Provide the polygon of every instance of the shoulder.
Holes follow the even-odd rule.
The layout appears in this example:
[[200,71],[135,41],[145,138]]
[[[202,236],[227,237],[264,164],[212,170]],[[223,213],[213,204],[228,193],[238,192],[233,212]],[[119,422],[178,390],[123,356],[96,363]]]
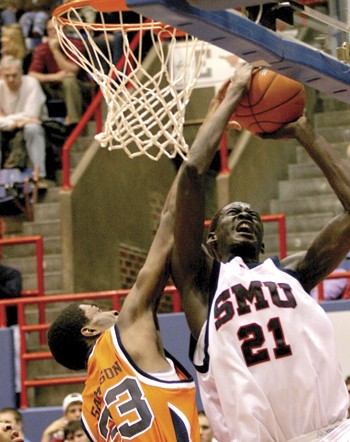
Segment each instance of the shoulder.
[[34,51],[33,49],[33,53],[38,52],[49,50],[49,46],[48,42],[44,41],[45,42],[42,42],[35,46]]
[[50,53],[50,49],[49,48],[48,43],[39,43],[34,49],[31,55],[31,62],[35,61],[36,62],[41,61],[43,57]]
[[285,269],[287,269],[296,272],[300,263],[302,262],[306,254],[306,251],[302,251],[294,254],[282,259],[281,262],[281,266]]
[[49,47],[48,43],[44,42],[45,43],[39,43],[33,50],[32,57],[38,56],[43,54],[44,53],[49,52]]
[[24,75],[22,78],[22,83],[25,87],[26,88],[30,88],[31,90],[40,89],[41,92],[41,86],[39,81],[34,77],[30,75]]
[[29,85],[36,84],[40,84],[36,78],[30,75],[23,75],[22,78],[22,83],[27,84],[31,84]]
[[84,44],[81,39],[77,38],[69,38],[69,39],[74,45],[75,46],[78,48],[84,49],[83,48],[85,47]]
[[0,273],[3,274],[5,273],[10,274],[16,275],[20,274],[19,270],[18,270],[14,268],[10,267],[0,264]]

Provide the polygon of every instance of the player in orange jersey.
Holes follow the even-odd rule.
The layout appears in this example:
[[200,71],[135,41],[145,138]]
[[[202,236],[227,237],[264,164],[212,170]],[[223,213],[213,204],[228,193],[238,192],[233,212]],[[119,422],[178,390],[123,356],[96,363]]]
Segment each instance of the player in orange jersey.
[[[127,440],[147,442],[199,442],[198,414],[195,401],[195,386],[193,380],[179,364],[164,351],[157,322],[156,307],[168,279],[170,258],[173,245],[173,228],[177,181],[176,177],[162,212],[160,224],[143,267],[140,272],[135,283],[127,297],[119,314],[115,311],[101,311],[97,306],[89,304],[72,304],[63,310],[48,331],[48,342],[55,359],[65,367],[75,370],[87,368],[88,375],[83,395],[83,409],[82,418],[86,431],[92,441],[120,441]],[[233,111],[243,93],[251,75],[251,68],[244,63],[232,81],[232,87],[235,91],[234,99],[223,101],[229,82],[225,83],[212,102],[206,119],[198,133],[195,142],[203,146],[195,156],[198,167],[208,168],[206,151],[219,143],[226,126],[222,120],[220,108],[229,106]],[[213,138],[207,135],[212,128],[216,128]]]

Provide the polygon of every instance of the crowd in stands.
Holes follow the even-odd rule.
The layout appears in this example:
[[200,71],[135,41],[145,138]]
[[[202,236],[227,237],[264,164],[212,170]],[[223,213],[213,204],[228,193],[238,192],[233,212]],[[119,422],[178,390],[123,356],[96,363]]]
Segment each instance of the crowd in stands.
[[[0,0],[0,41],[1,45],[0,70],[0,141],[1,145],[0,168],[39,169],[39,187],[45,189],[55,181],[56,170],[60,165],[61,149],[64,141],[80,121],[84,111],[91,100],[95,84],[87,73],[75,62],[76,54],[71,59],[62,49],[52,22],[53,10],[66,1],[22,0]],[[121,33],[95,31],[93,38],[101,52],[106,54],[111,52],[113,64],[119,60],[123,51],[123,43]],[[101,22],[101,16],[92,7],[86,6],[80,12],[85,22]],[[82,38],[74,34],[74,29],[69,29],[69,38],[79,52],[86,52]],[[119,21],[119,12],[106,12],[103,19],[104,23],[114,23]],[[111,67],[102,56],[97,63],[106,73]],[[134,22],[139,20],[138,14],[127,11],[127,22]],[[143,51],[148,51],[147,39],[144,39]],[[4,71],[9,71],[5,78]]]
[[19,436],[23,438],[24,442],[32,442],[27,438],[26,438],[24,434],[23,423],[22,415],[20,411],[15,408],[9,407],[8,408],[4,408],[0,410],[0,424],[10,424],[13,430],[17,432]]
[[[73,392],[75,393],[68,394],[64,399],[62,405],[63,416],[51,423],[48,427],[44,429],[41,440],[41,442],[63,442],[67,440],[67,434],[74,433],[80,429],[75,427],[70,428],[70,422],[80,421],[82,409],[82,395],[79,393]],[[66,431],[67,424],[69,426],[67,432]],[[81,442],[85,442],[85,439],[81,439]],[[74,438],[68,440],[75,440]]]
[[[1,48],[0,69],[0,120],[1,168],[39,168],[39,186],[45,188],[51,183],[46,178],[54,179],[55,171],[47,170],[47,155],[51,142],[49,121],[54,120],[62,125],[65,139],[80,120],[84,109],[91,98],[91,82],[84,70],[68,57],[60,47],[56,33],[52,23],[52,10],[62,2],[19,0],[7,0],[0,3]],[[81,40],[72,36],[72,40],[79,50],[83,51],[83,44]],[[87,7],[87,16],[90,20],[94,18],[89,12]]]
[[[41,442],[66,442],[70,441],[79,442],[88,442],[88,438],[85,434],[84,429],[80,420],[82,407],[82,397],[80,393],[73,392],[67,395],[64,399],[62,405],[63,416],[53,422],[46,428],[43,431]],[[24,433],[22,414],[18,409],[10,407],[5,407],[0,410],[0,442],[5,442],[13,440],[17,442],[31,442]],[[2,431],[4,436],[2,439]]]

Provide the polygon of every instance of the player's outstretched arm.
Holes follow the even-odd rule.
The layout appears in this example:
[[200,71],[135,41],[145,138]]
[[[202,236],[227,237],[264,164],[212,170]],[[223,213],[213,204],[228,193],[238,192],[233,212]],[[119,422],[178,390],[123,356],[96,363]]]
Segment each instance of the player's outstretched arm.
[[333,270],[334,270],[343,258],[350,248],[350,165],[348,161],[344,161],[336,150],[324,137],[317,133],[305,117],[301,117],[298,121],[289,125],[284,129],[289,136],[294,136],[306,150],[310,156],[320,168],[344,208],[344,212],[340,214],[330,221],[316,237],[305,254],[297,254],[293,263],[293,256],[286,260],[288,267],[293,267],[298,273],[301,282],[305,288],[309,291]]
[[204,190],[204,178],[217,150],[220,140],[229,120],[248,86],[251,76],[252,67],[241,60],[237,65],[235,74],[232,80],[225,83],[210,105],[207,117],[198,132],[188,156],[188,161],[184,164],[179,177],[179,185],[177,195],[175,219],[175,236],[174,251],[172,257],[172,271],[175,283],[182,296],[182,304],[187,316],[188,323],[194,336],[198,336],[200,329],[206,318],[207,308],[207,292],[209,280],[209,276],[212,260],[208,259],[202,248],[203,232],[205,213]]
[[169,191],[161,214],[159,226],[155,235],[148,253],[145,262],[138,275],[134,285],[126,298],[119,319],[123,320],[125,316],[129,320],[134,321],[139,317],[148,312],[151,313],[155,312],[157,303],[169,278],[170,270],[170,255],[173,247],[174,239],[173,233],[175,205],[178,177],[177,175]]

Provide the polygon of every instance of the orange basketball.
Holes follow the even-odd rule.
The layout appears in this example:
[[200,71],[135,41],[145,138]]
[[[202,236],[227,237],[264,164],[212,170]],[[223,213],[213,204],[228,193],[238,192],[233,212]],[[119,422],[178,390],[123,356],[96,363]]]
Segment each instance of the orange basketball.
[[295,120],[303,114],[306,99],[304,86],[300,83],[287,77],[283,76],[265,68],[261,68],[254,71],[252,75],[251,84],[248,92],[243,98],[236,109],[235,113],[232,118],[233,121],[237,121],[242,127],[253,133],[270,133],[276,131],[284,124]]

